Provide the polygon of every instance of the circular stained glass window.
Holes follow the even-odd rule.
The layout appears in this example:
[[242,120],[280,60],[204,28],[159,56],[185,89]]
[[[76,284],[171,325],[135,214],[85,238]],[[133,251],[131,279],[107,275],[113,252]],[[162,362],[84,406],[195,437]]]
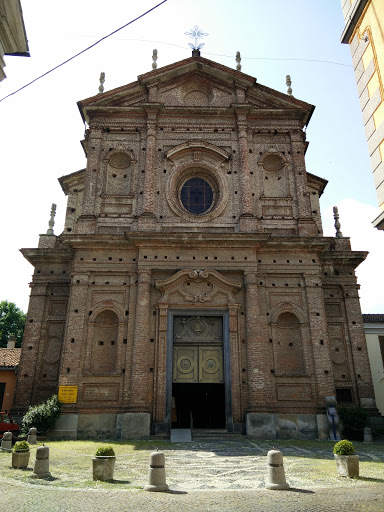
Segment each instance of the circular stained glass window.
[[211,209],[213,201],[213,191],[211,185],[205,180],[199,177],[194,177],[187,180],[183,185],[181,189],[180,199],[185,209],[192,214],[202,214]]

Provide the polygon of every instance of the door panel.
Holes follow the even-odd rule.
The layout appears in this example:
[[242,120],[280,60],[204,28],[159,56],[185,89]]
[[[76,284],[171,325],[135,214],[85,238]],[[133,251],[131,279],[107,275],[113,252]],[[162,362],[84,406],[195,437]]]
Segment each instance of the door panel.
[[199,383],[223,383],[223,352],[222,347],[203,347],[199,346]]
[[173,379],[173,383],[223,383],[223,351],[221,346],[174,346]]
[[174,346],[173,375],[173,383],[198,383],[198,347],[192,346]]

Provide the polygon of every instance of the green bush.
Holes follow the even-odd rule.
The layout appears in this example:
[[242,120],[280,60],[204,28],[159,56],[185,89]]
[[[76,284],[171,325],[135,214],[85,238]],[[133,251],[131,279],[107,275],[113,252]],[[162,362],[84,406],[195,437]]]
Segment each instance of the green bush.
[[342,440],[335,444],[333,449],[333,453],[337,455],[350,455],[354,454],[355,448],[354,450],[354,446],[352,442],[347,440]]
[[30,406],[22,421],[22,430],[25,434],[28,433],[30,428],[35,427],[39,434],[46,434],[48,431],[53,429],[60,414],[61,405],[56,394],[54,395],[44,403],[32,406]]
[[358,441],[363,440],[363,430],[367,423],[367,414],[366,410],[360,407],[341,407],[338,411],[340,417],[342,421],[343,427],[342,433],[344,438],[352,439]]
[[29,444],[25,441],[19,441],[15,443],[14,447],[14,451],[16,452],[20,452],[29,451]]
[[95,455],[97,456],[95,457],[113,457],[116,455],[112,446],[103,446],[98,448]]

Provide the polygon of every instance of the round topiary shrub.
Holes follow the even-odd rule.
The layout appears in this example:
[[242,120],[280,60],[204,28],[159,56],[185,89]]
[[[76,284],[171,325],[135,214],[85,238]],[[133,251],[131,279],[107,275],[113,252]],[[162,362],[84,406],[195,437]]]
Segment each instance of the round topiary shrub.
[[333,453],[337,455],[353,455],[355,450],[352,442],[348,440],[342,440],[335,444],[333,449]]
[[29,451],[29,444],[25,441],[19,441],[15,443],[14,447],[14,451],[17,452],[24,452]]
[[97,449],[95,456],[98,457],[113,457],[116,455],[112,446],[102,446]]

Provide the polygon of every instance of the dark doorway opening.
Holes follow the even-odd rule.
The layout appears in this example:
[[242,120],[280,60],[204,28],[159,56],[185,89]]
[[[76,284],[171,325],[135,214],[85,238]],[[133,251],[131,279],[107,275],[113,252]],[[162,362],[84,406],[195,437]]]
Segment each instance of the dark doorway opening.
[[172,390],[173,401],[172,418],[172,428],[220,429],[225,428],[225,393],[224,384],[202,384],[180,383],[174,383]]

